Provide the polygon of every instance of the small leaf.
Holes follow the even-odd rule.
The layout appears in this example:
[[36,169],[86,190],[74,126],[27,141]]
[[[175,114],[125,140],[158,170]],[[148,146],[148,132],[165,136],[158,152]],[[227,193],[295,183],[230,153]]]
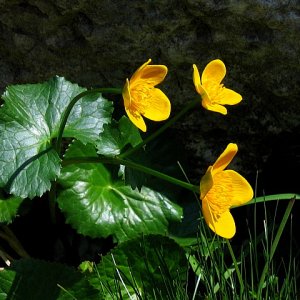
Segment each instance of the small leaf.
[[[186,283],[187,263],[183,249],[173,241],[165,237],[156,235],[151,235],[142,237],[122,243],[109,253],[103,257],[101,262],[97,266],[97,270],[90,279],[90,283],[96,288],[104,292],[108,296],[111,294],[116,295],[121,292],[122,299],[158,299],[152,297],[159,295],[159,299],[176,299],[176,293],[180,288],[182,293],[184,293],[182,285]],[[141,297],[136,298],[137,294]]]
[[9,299],[9,296],[10,290],[13,284],[16,274],[14,271],[10,270],[5,270],[5,269],[0,271],[0,300],[4,300]]
[[108,125],[104,125],[104,131],[100,135],[97,144],[98,153],[107,156],[115,156],[121,153],[121,151],[125,146],[129,144],[133,147],[142,142],[142,140],[139,131],[127,117],[123,116],[118,122],[115,121]]
[[37,300],[41,299],[45,300],[64,299],[101,299],[100,297],[99,291],[93,288],[85,278],[85,276],[72,268],[56,263],[50,263],[38,260],[28,259],[22,259],[18,261],[15,261],[10,269],[6,270],[0,271],[0,299],[12,299],[21,300],[28,299]]
[[10,223],[16,215],[19,207],[23,200],[22,198],[13,196],[8,199],[2,199],[0,196],[0,223]]
[[[0,110],[0,187],[5,186],[16,170],[35,156],[45,151],[45,153],[26,166],[11,183],[7,188],[9,193],[25,198],[29,197],[40,196],[51,187],[51,183],[60,173],[60,159],[54,150],[47,151],[51,145],[52,139],[57,137],[60,124],[65,109],[74,97],[85,90],[77,85],[71,83],[60,77],[55,77],[46,82],[38,84],[14,85],[7,88],[3,96],[5,103]],[[100,96],[93,94],[84,97],[73,107],[64,131],[64,137],[72,137],[80,140],[84,143],[95,141],[99,134],[103,129],[103,125],[110,122],[112,110],[112,104]]]
[[[182,210],[179,206],[172,202],[161,194],[146,187],[142,188],[140,192],[137,190],[132,190],[130,186],[125,186],[122,181],[113,181],[107,168],[102,163],[81,163],[77,165],[70,165],[63,168],[59,181],[63,189],[60,193],[57,200],[60,208],[66,215],[66,221],[72,225],[79,233],[93,237],[106,237],[113,234],[120,242],[137,236],[142,233],[159,233],[164,234],[167,232],[169,221],[181,221]],[[66,157],[72,157],[84,156],[98,157],[94,148],[90,145],[85,146],[79,142],[75,142],[66,153]]]

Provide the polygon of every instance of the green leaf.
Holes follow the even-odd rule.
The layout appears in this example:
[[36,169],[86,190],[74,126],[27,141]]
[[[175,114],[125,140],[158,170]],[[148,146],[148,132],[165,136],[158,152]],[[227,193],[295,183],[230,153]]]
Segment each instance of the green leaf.
[[[70,165],[63,168],[59,181],[63,189],[60,193],[57,200],[60,208],[66,215],[66,221],[74,227],[79,233],[93,237],[106,237],[113,234],[120,242],[137,236],[142,233],[166,233],[170,221],[181,221],[182,209],[163,195],[146,187],[142,188],[140,192],[137,190],[132,190],[130,186],[126,186],[122,181],[113,181],[109,171],[102,163],[81,163],[77,165]],[[66,153],[66,157],[71,157],[88,156],[97,157],[97,153],[92,145],[84,145],[76,141]]]
[[[46,151],[50,146],[53,138],[57,138],[61,118],[67,106],[74,96],[86,90],[60,77],[55,77],[46,82],[38,84],[14,85],[7,88],[3,96],[5,103],[0,112],[0,186],[5,186],[16,170],[33,157],[37,156],[35,160],[26,166],[11,183],[7,186],[8,192],[24,198],[29,197],[40,196],[51,187],[51,181],[57,177],[60,171],[60,159],[54,150]],[[85,96],[73,107],[64,132],[64,137],[72,137],[80,140],[84,143],[95,141],[99,134],[103,129],[103,124],[111,122],[112,104],[100,96],[95,94]],[[39,156],[43,151],[47,153]]]
[[0,223],[10,223],[15,216],[16,216],[17,212],[18,209],[23,200],[22,198],[13,196],[8,199],[2,199],[0,196]]
[[0,299],[10,299],[21,300],[28,299],[35,300],[78,299],[101,299],[98,291],[92,287],[86,279],[85,276],[74,269],[57,263],[50,263],[42,261],[30,259],[23,259],[14,262],[11,268],[0,272]]
[[[101,262],[96,266],[97,270],[90,279],[90,283],[96,288],[102,291],[106,294],[106,299],[184,299],[188,298],[183,289],[183,284],[186,283],[187,263],[183,249],[173,241],[165,237],[156,235],[151,235],[142,237],[122,243],[108,254],[103,257]],[[186,297],[177,298],[179,292]]]
[[0,300],[5,300],[9,299],[8,295],[13,284],[16,274],[14,271],[8,270],[1,270],[0,273]]
[[117,122],[115,121],[108,125],[104,125],[104,131],[100,135],[97,144],[98,153],[107,156],[115,156],[121,153],[121,151],[128,143],[133,147],[142,142],[142,140],[139,131],[125,115]]

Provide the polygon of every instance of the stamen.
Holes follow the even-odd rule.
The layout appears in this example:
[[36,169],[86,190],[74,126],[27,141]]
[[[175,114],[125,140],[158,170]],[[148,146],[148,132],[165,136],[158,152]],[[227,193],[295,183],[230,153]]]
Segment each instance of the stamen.
[[226,187],[216,183],[215,182],[213,186],[209,191],[206,196],[209,206],[214,215],[220,216],[222,214],[230,208],[230,196],[229,191],[230,193],[230,187],[226,186]]

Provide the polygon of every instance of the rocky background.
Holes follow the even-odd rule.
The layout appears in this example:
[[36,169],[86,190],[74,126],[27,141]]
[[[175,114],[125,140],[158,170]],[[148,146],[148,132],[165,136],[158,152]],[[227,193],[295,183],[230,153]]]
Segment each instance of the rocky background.
[[[257,173],[259,184],[266,193],[299,192],[300,138],[300,7],[298,1],[244,0],[183,0],[131,1],[87,0],[0,0],[0,89],[2,93],[7,85],[19,83],[32,83],[44,81],[55,75],[60,75],[85,87],[100,86],[104,87],[123,86],[125,78],[131,76],[132,72],[149,58],[156,64],[166,64],[169,69],[168,77],[160,87],[169,97],[173,105],[173,115],[177,112],[190,100],[197,96],[192,81],[192,63],[196,64],[201,72],[209,60],[221,58],[227,66],[227,74],[224,84],[242,94],[244,99],[240,105],[229,107],[229,114],[225,116],[202,109],[201,105],[173,126],[173,133],[184,146],[188,157],[187,172],[195,183],[230,141],[238,143],[240,151],[232,166],[248,177],[253,185]],[[118,107],[122,109],[121,99]]]

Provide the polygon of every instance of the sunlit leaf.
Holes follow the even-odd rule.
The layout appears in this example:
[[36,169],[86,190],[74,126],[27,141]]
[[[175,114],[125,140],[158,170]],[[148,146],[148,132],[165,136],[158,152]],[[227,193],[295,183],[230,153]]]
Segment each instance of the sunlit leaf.
[[[33,157],[47,151],[24,168],[15,179],[6,186],[8,192],[24,198],[29,197],[39,196],[51,188],[51,181],[57,177],[60,171],[60,159],[54,150],[46,151],[50,146],[53,139],[57,137],[60,124],[64,111],[74,96],[85,90],[77,85],[71,83],[60,77],[55,77],[46,82],[39,84],[13,85],[7,88],[3,96],[5,103],[0,110],[0,187],[4,187],[16,170]],[[103,129],[103,125],[110,122],[112,110],[112,104],[97,94],[92,94],[84,97],[77,103],[71,112],[64,133],[64,137],[72,137],[80,140],[84,143],[95,141],[99,134]]]
[[[79,233],[93,237],[106,237],[113,234],[119,241],[123,241],[135,237],[140,234],[155,233],[166,234],[168,227],[170,221],[181,221],[182,209],[163,195],[151,189],[144,187],[140,191],[131,189],[131,187],[124,185],[123,181],[115,181],[112,179],[108,168],[100,163],[81,163],[67,166],[63,168],[59,182],[63,188],[58,197],[59,206],[66,216],[66,221],[72,225]],[[67,152],[66,158],[84,156],[97,157],[96,151],[92,145],[83,145],[78,142],[73,144]]]

